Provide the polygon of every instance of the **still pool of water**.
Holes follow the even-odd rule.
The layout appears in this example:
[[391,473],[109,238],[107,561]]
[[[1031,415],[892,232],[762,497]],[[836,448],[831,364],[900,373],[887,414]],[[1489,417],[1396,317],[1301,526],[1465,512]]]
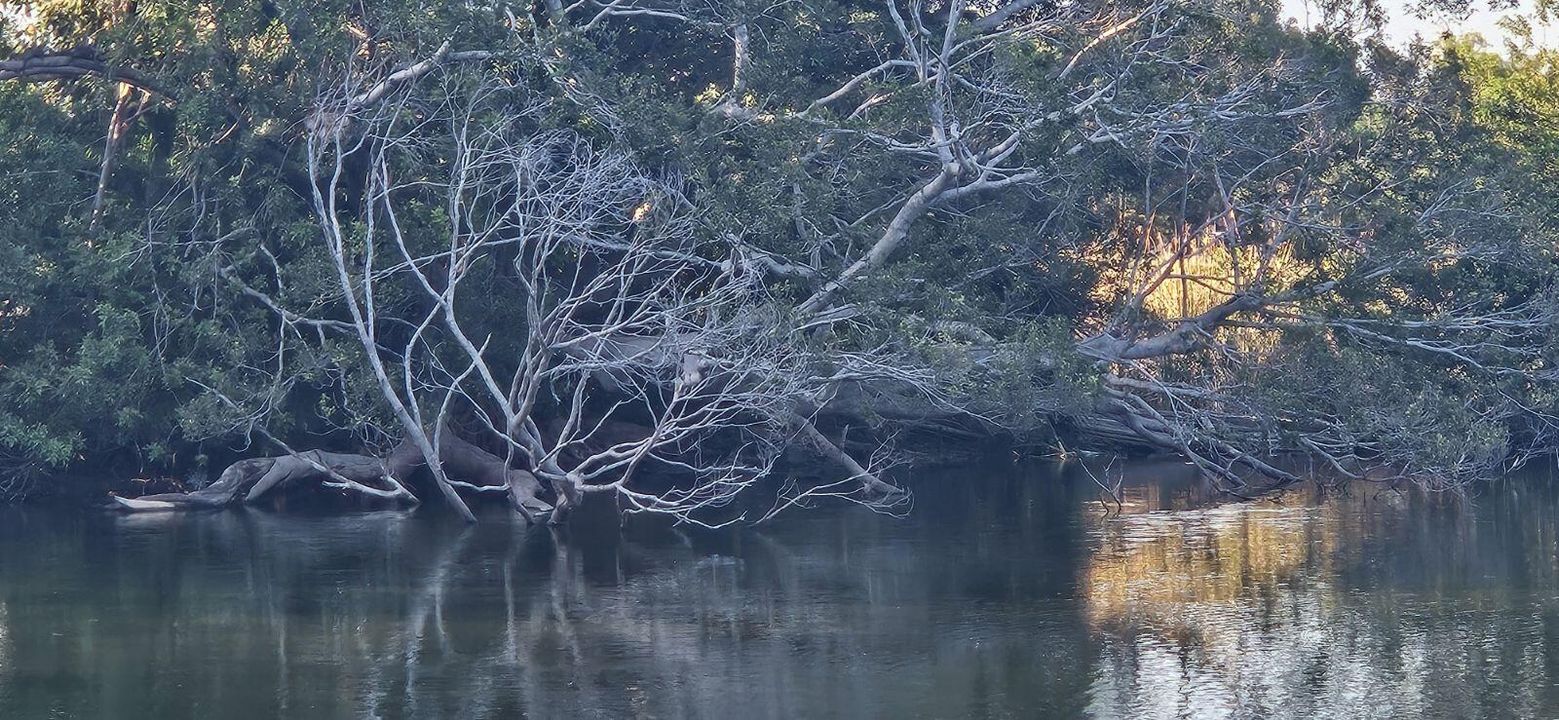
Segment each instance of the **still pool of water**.
[[252,511],[132,516],[35,509],[0,510],[0,718],[703,718],[1475,718],[1559,716],[1559,488],[1542,476],[1495,482],[1464,503],[1369,487],[1326,497],[1307,489],[1273,501],[1216,505],[1179,464],[1129,467],[1122,512],[1106,516],[1086,475],[1042,465],[920,475],[913,515],[896,520],[845,507],[793,514],[765,527],[693,533],[633,522],[619,534],[589,517],[560,535],[497,513],[468,528],[431,512],[315,517]]

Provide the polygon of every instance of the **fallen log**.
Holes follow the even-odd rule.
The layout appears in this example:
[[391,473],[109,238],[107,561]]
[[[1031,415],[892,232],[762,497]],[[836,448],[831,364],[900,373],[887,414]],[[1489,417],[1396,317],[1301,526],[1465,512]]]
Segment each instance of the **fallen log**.
[[398,480],[414,470],[417,464],[408,463],[399,449],[386,460],[366,455],[328,452],[316,450],[273,457],[244,459],[231,464],[210,486],[186,493],[165,493],[133,498],[110,496],[119,508],[133,511],[220,508],[243,502],[253,502],[276,488],[307,479],[317,479],[326,487],[355,491],[367,495],[415,503],[417,498]]
[[226,469],[216,481],[203,488],[185,493],[162,493],[133,498],[126,498],[111,493],[110,498],[120,508],[139,511],[152,510],[172,510],[198,508],[218,508],[233,504],[262,476],[270,470],[275,462],[275,458],[254,458],[235,462]]
[[[313,450],[271,457],[244,459],[231,464],[213,484],[188,493],[165,493],[132,498],[110,495],[115,508],[129,512],[164,511],[227,507],[241,503],[253,503],[278,488],[312,480],[327,488],[410,504],[419,503],[418,497],[402,482],[426,462],[414,444],[403,442],[384,458],[367,455]],[[552,505],[542,498],[545,489],[532,473],[507,466],[503,459],[450,433],[444,433],[438,457],[455,487],[474,493],[506,493],[512,506],[531,520],[552,511]]]

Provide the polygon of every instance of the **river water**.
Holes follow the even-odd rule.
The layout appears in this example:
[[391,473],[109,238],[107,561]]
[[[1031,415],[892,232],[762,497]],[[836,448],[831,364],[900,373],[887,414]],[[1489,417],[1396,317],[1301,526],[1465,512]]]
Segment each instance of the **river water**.
[[1494,482],[1464,502],[1372,487],[1329,496],[1308,488],[1273,500],[1221,505],[1178,464],[1143,464],[1101,475],[1125,483],[1121,512],[1105,514],[1089,476],[1049,465],[988,468],[960,475],[930,472],[915,478],[916,508],[906,520],[843,507],[793,514],[761,528],[694,533],[634,522],[619,534],[589,516],[561,535],[497,513],[468,528],[432,512],[317,517],[256,511],[132,516],[35,509],[0,510],[0,718],[720,718],[1474,718],[1559,717],[1559,492],[1545,476]]

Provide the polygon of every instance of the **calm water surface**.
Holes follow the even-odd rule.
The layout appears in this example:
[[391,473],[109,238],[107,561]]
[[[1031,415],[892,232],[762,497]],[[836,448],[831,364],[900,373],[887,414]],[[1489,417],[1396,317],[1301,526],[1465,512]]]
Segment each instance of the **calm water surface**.
[[584,524],[560,536],[496,514],[473,528],[446,522],[436,513],[312,517],[253,511],[133,517],[36,510],[0,510],[0,718],[731,718],[1278,718],[1559,717],[1559,494],[1545,477],[1495,483],[1464,503],[1375,489],[1324,498],[1308,490],[1271,502],[1214,505],[1180,465],[1130,467],[1123,513],[1106,517],[1087,478],[1045,466],[990,469],[976,475],[926,474],[917,479],[917,507],[907,521],[842,508],[792,515],[764,528],[704,534],[634,524],[620,534]]

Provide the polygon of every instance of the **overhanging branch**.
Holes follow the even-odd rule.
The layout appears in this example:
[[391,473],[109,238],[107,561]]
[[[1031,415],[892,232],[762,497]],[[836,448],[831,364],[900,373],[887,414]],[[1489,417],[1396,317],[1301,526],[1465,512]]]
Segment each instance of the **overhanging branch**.
[[0,60],[0,80],[18,80],[26,82],[37,82],[80,79],[86,77],[98,77],[130,85],[162,96],[172,100],[177,100],[176,96],[152,79],[134,69],[114,66],[104,60],[93,46],[82,46],[71,50],[55,51],[39,48],[30,50],[15,59]]

